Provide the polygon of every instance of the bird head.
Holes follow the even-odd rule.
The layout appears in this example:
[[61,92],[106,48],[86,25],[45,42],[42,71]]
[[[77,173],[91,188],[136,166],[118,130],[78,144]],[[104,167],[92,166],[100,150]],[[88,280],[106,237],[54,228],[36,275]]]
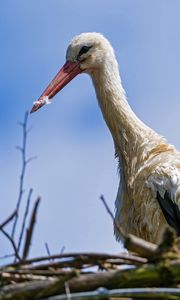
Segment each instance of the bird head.
[[68,61],[75,62],[79,62],[79,67],[80,65],[81,72],[90,73],[90,74],[95,71],[96,71],[102,67],[103,67],[104,61],[108,60],[109,52],[113,52],[113,50],[109,42],[102,34],[98,33],[83,33],[79,35],[74,37],[71,41],[67,49],[66,56],[66,60]]
[[34,112],[43,106],[43,105],[51,102],[50,99],[54,96],[77,75],[83,72],[92,75],[103,67],[105,61],[111,62],[111,58],[114,57],[114,52],[109,42],[102,34],[98,33],[82,33],[72,39],[67,49],[66,56],[66,62],[42,94],[39,99],[35,102],[31,112]]

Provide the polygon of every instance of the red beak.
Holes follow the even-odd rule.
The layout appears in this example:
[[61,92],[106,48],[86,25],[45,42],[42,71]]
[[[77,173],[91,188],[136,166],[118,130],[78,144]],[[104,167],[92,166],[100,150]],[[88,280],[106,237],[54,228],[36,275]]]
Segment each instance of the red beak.
[[44,105],[50,103],[50,99],[54,96],[78,74],[82,72],[81,71],[79,64],[81,64],[79,62],[75,62],[67,61],[54,78],[42,94],[39,99],[35,102],[33,107],[32,108],[31,113],[36,111]]

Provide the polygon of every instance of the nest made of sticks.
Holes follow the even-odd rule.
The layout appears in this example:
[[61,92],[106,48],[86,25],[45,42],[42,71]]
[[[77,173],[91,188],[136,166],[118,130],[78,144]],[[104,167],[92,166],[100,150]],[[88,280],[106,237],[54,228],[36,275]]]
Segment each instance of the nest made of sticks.
[[127,299],[180,299],[180,253],[179,240],[175,239],[174,232],[168,228],[164,235],[162,243],[158,246],[152,244],[133,236],[128,236],[125,242],[127,248],[131,250],[131,253],[110,254],[104,253],[65,253],[30,259],[3,266],[0,269],[0,300],[28,300],[32,299],[53,300],[72,298],[83,299],[97,298],[95,299],[106,298],[123,297]]

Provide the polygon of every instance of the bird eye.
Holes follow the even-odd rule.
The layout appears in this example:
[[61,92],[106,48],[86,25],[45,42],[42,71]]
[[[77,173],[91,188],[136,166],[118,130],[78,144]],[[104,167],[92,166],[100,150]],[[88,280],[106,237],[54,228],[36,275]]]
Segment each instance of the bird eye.
[[79,52],[78,57],[79,57],[83,54],[87,53],[92,46],[83,46]]

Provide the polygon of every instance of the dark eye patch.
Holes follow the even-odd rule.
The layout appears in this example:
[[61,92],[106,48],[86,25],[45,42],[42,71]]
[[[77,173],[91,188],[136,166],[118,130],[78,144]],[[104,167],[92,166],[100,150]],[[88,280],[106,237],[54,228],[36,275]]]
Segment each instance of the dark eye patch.
[[83,54],[87,53],[92,46],[83,46],[79,52],[78,57],[79,57]]

